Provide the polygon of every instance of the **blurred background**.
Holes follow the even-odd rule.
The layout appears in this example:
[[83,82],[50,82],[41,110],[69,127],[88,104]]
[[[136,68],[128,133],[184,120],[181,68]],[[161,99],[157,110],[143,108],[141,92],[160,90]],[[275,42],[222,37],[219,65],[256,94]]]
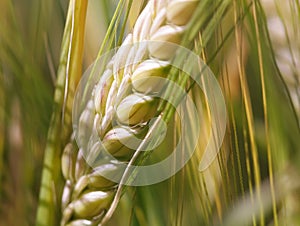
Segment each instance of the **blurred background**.
[[[227,6],[221,17],[216,19],[214,27],[208,26],[202,28],[204,47],[200,54],[206,61],[218,79],[223,90],[228,112],[227,132],[221,152],[211,168],[203,173],[197,171],[198,155],[185,168],[172,178],[159,184],[138,188],[130,188],[123,197],[110,225],[275,225],[300,225],[300,85],[300,0],[272,0],[248,1],[229,1]],[[44,152],[50,120],[62,39],[68,6],[68,0],[0,0],[0,29],[0,225],[34,225],[38,200]],[[107,0],[90,0],[88,4],[84,47],[83,72],[95,59],[118,2]],[[130,31],[138,14],[147,1],[133,0],[131,7],[124,9],[130,12],[125,31]],[[254,3],[257,7],[257,15],[253,10]],[[198,149],[204,148],[200,141]],[[209,19],[204,24],[209,25]],[[209,18],[209,9],[206,13]]]

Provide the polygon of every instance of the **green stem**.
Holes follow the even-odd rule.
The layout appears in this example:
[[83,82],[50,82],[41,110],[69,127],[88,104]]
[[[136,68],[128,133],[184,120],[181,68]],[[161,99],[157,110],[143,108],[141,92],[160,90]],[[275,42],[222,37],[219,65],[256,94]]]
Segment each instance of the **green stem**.
[[54,104],[44,157],[44,163],[42,175],[36,221],[36,226],[45,226],[58,225],[58,216],[60,213],[60,203],[59,199],[62,187],[62,183],[60,169],[60,159],[62,147],[64,146],[71,131],[71,120],[72,104],[75,90],[81,76],[85,22],[87,6],[87,1],[82,1],[70,0],[67,18],[62,43],[60,61],[58,72],[56,88],[54,96]]

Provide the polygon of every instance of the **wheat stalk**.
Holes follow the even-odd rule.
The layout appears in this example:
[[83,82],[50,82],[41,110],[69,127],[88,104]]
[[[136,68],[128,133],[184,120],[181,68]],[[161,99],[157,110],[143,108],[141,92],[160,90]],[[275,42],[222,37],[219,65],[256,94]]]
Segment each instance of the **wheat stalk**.
[[[78,143],[83,149],[78,150],[74,142],[69,143],[64,150],[62,158],[62,171],[66,182],[62,198],[62,207],[63,213],[61,225],[91,225],[98,224],[110,206],[116,190],[116,183],[109,180],[100,175],[101,171],[107,173],[114,173],[121,177],[123,172],[119,172],[118,163],[103,163],[99,157],[101,150],[105,149],[120,162],[128,162],[141,143],[135,141],[136,137],[143,139],[147,131],[146,126],[152,118],[160,114],[158,109],[159,100],[150,94],[161,92],[163,88],[155,78],[160,77],[167,77],[170,69],[169,62],[177,48],[171,49],[161,42],[180,43],[187,24],[199,1],[175,0],[171,1],[163,0],[158,1],[150,0],[138,18],[131,34],[126,37],[121,47],[108,64],[101,78],[93,90],[92,97],[88,102],[79,119],[78,132]],[[83,156],[84,149],[89,149],[88,162],[97,162],[97,167],[93,169],[86,164]],[[97,142],[95,138],[86,134],[90,128],[95,128],[103,143]],[[138,47],[131,45],[143,41],[161,41],[154,45],[150,45]],[[132,145],[127,148],[126,144]],[[124,65],[124,69],[119,70]]]

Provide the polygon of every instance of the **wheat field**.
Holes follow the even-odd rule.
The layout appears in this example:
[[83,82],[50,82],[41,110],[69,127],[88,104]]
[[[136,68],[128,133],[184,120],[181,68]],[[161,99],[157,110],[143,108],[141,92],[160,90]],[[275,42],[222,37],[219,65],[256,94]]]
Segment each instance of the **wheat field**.
[[88,1],[70,0],[39,1],[35,0],[1,0],[0,31],[0,225],[73,226],[95,225],[156,226],[242,226],[246,225],[295,226],[300,225],[300,12],[300,0],[92,0]]

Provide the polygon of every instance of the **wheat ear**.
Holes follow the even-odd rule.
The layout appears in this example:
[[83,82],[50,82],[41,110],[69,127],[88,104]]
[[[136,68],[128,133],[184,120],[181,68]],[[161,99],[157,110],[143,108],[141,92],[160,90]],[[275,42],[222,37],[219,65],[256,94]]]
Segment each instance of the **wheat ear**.
[[[80,117],[78,129],[78,139],[79,145],[82,149],[78,150],[74,141],[67,145],[62,155],[62,169],[66,183],[62,198],[62,216],[61,225],[93,225],[98,224],[112,202],[116,189],[116,183],[109,180],[102,176],[104,171],[121,176],[122,172],[118,171],[118,161],[101,163],[101,150],[105,149],[120,162],[128,162],[139,145],[133,140],[137,137],[144,138],[146,125],[153,118],[161,113],[157,110],[158,100],[151,94],[161,92],[162,88],[154,77],[167,77],[170,67],[168,60],[174,55],[175,48],[171,49],[166,47],[162,42],[180,43],[187,24],[191,17],[198,3],[198,0],[150,0],[138,18],[131,34],[127,36],[119,50],[107,65],[106,69],[98,82],[95,86],[92,95]],[[86,164],[83,155],[83,150],[88,148],[90,153],[88,162],[93,161],[97,162],[97,167],[92,168]],[[155,45],[147,45],[147,48],[136,48],[132,44],[145,41],[161,41]],[[94,127],[102,141],[101,143],[86,134],[87,129]],[[127,148],[126,143],[134,144]],[[127,65],[121,70],[121,65]]]

